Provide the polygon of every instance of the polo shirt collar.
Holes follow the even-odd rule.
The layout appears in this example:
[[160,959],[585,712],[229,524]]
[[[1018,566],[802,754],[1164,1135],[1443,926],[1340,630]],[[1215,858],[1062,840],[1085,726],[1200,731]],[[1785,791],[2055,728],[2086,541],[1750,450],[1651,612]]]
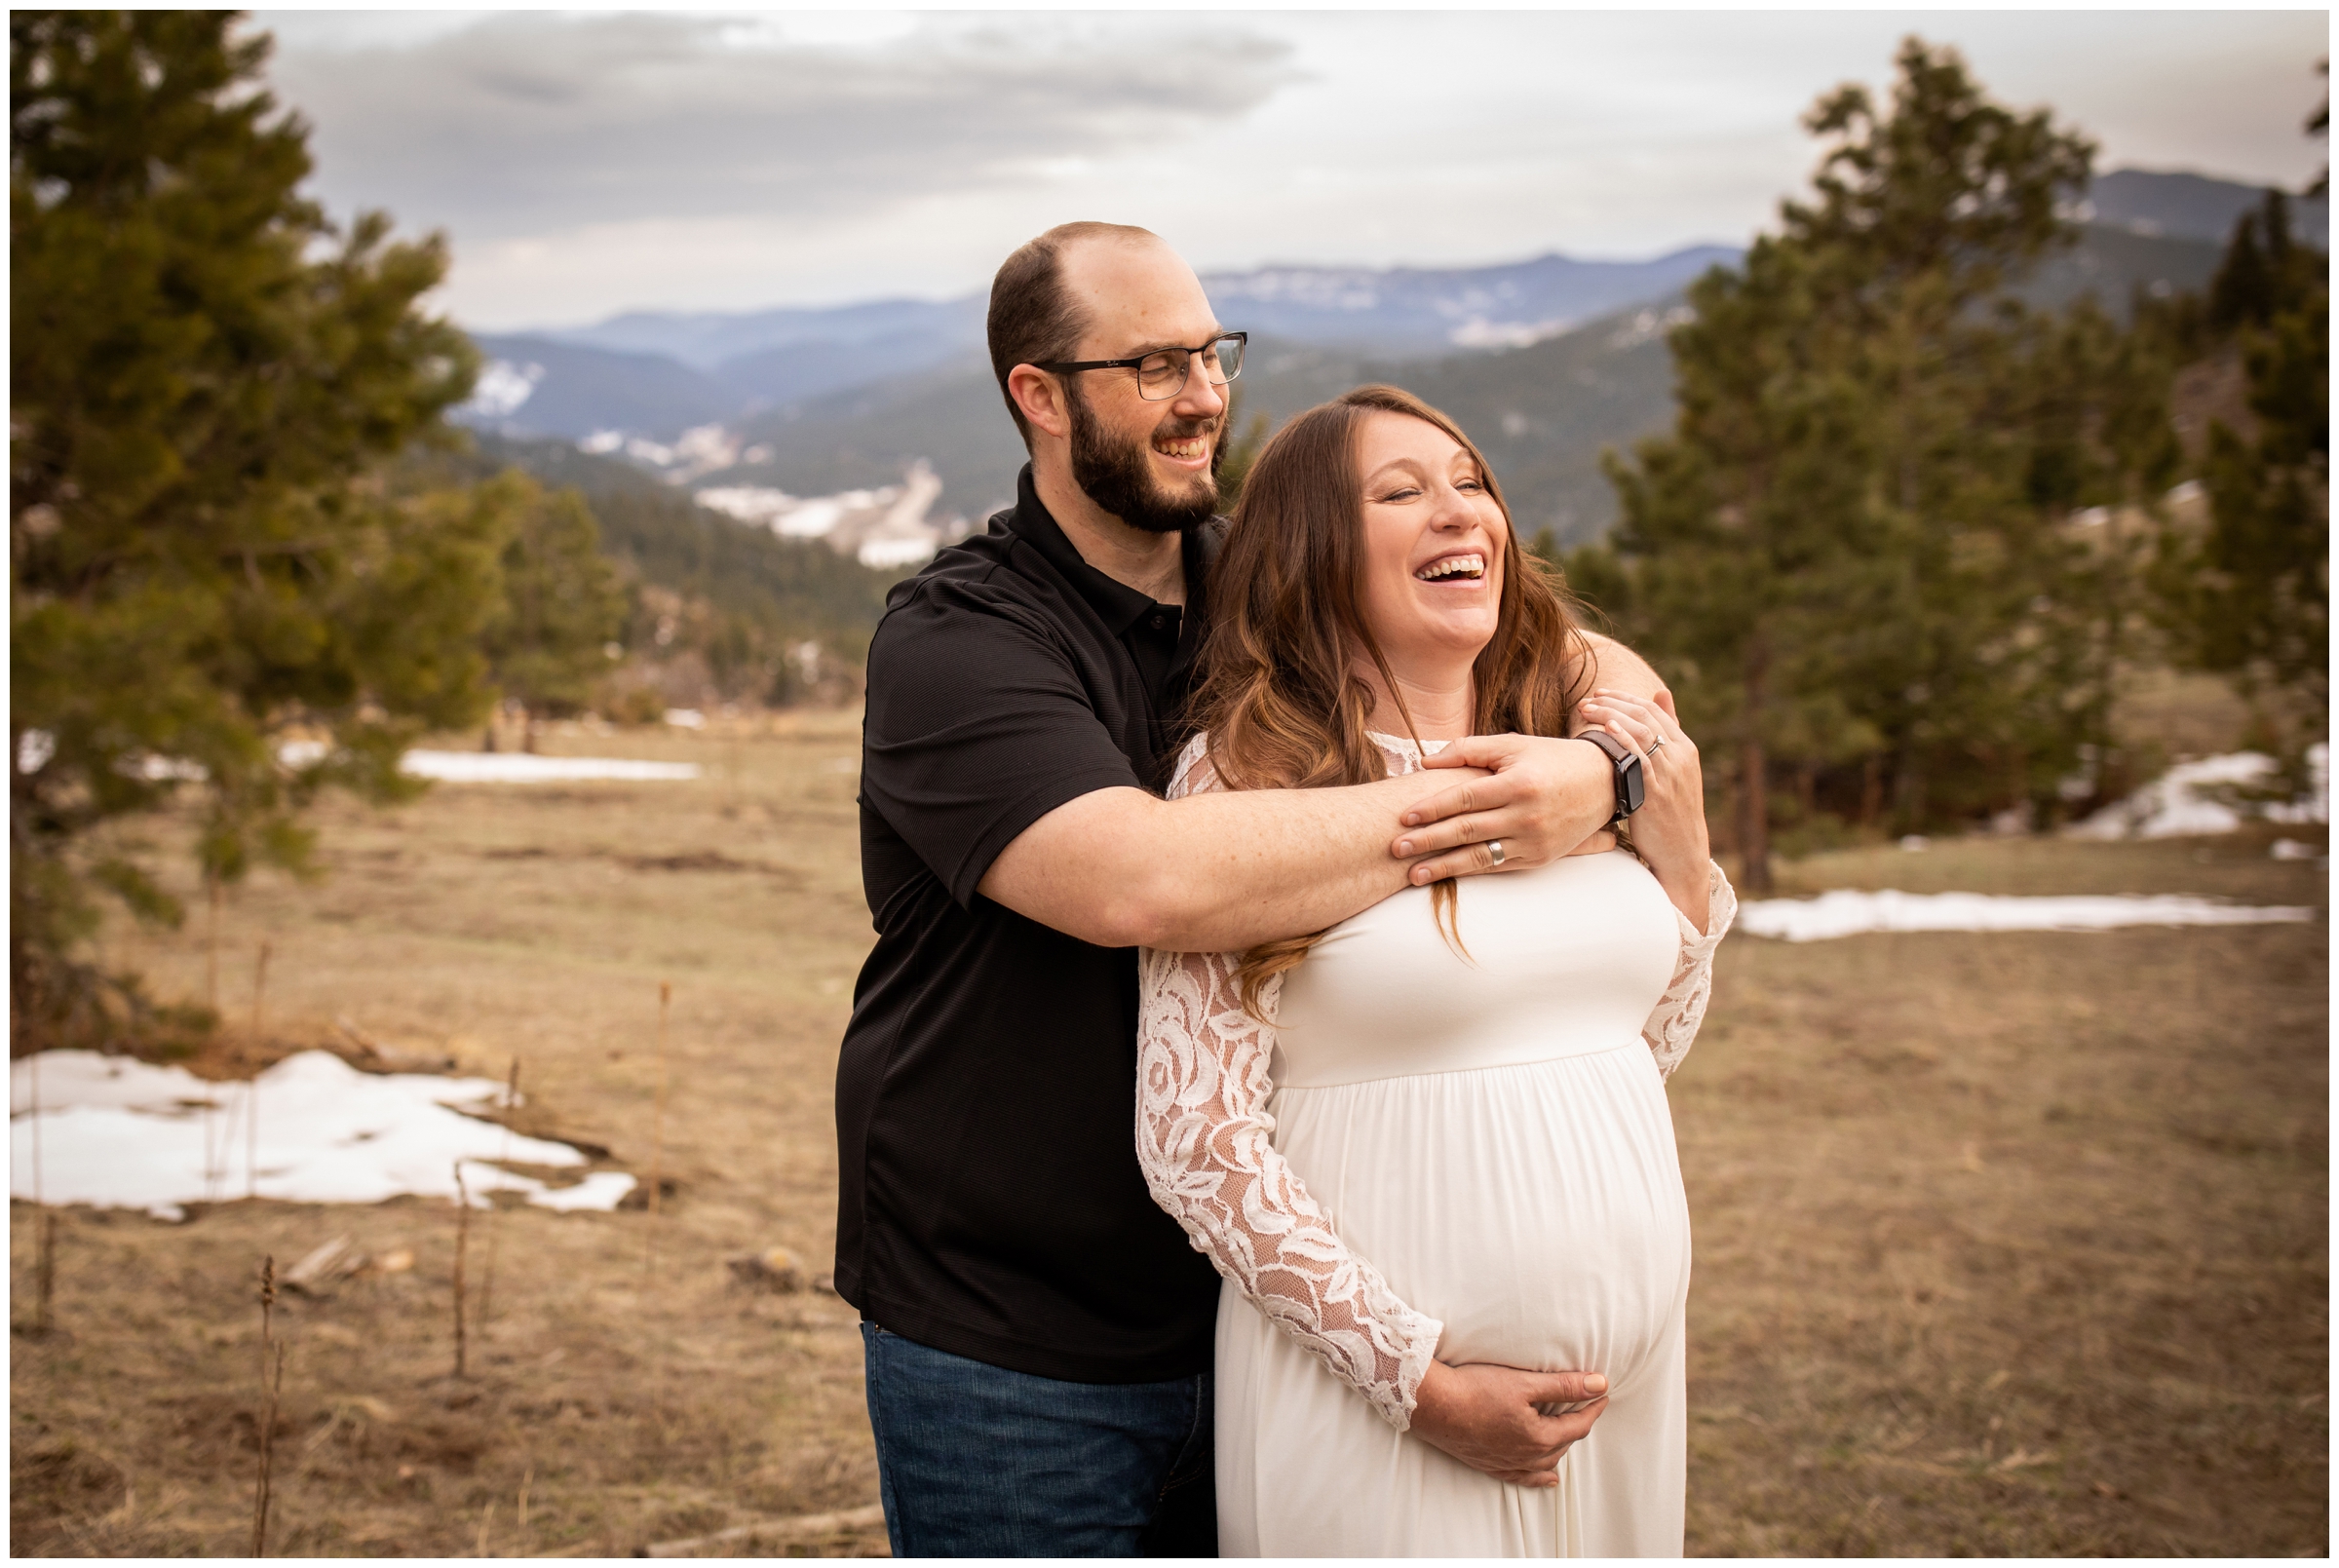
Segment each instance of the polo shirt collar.
[[[1076,589],[1116,637],[1124,635],[1140,620],[1159,607],[1154,599],[1094,568],[1082,557],[1036,494],[1031,464],[1026,463],[1017,477],[1017,506],[1004,516],[1007,527],[1039,552]],[[1187,599],[1184,618],[1190,622],[1200,601],[1205,573],[1198,528],[1180,536]]]

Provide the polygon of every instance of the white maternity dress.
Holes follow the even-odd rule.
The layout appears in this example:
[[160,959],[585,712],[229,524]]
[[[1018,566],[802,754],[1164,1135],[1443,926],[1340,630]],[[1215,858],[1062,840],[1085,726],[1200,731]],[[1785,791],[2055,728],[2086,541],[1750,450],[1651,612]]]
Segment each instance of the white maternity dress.
[[[1460,956],[1437,930],[1428,889],[1408,889],[1340,925],[1261,999],[1268,1025],[1244,1013],[1231,976],[1240,956],[1146,952],[1142,966],[1138,1150],[1153,1193],[1226,1276],[1217,1327],[1214,1396],[1220,1547],[1223,1555],[1678,1556],[1685,1472],[1684,1311],[1690,1273],[1690,1230],[1664,1083],[1693,1036],[1710,987],[1710,956],[1736,906],[1717,867],[1708,931],[1694,932],[1640,862],[1621,851],[1459,883]],[[1502,1484],[1406,1434],[1415,1389],[1431,1358],[1605,1373],[1612,1392],[1600,1421],[1560,1462],[1556,1490]],[[1217,786],[1198,741],[1182,760],[1174,794]],[[1409,743],[1378,736],[1395,774],[1420,766]]]

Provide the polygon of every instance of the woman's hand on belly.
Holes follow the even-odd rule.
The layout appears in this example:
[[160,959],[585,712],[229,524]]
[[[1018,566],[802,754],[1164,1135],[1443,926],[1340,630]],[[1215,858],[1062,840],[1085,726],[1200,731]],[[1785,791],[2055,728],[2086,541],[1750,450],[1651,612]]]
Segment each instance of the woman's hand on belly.
[[[1409,1433],[1465,1464],[1499,1480],[1530,1487],[1554,1487],[1556,1466],[1569,1447],[1584,1437],[1606,1406],[1607,1378],[1596,1372],[1538,1372],[1488,1363],[1450,1364],[1433,1360],[1417,1389]],[[1544,1415],[1544,1409],[1580,1405],[1559,1415]]]

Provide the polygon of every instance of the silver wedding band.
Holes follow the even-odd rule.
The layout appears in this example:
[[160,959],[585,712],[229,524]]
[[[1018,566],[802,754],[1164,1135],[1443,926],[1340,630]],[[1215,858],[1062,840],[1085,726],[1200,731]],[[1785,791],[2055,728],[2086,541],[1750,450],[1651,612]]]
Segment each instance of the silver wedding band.
[[1503,864],[1506,857],[1504,848],[1500,840],[1494,840],[1487,843],[1491,866],[1498,867]]

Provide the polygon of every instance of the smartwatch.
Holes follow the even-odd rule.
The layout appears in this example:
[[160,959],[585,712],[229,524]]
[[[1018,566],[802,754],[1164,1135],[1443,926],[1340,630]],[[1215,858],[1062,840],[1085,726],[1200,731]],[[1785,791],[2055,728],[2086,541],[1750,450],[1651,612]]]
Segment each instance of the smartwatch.
[[1641,758],[1607,731],[1595,728],[1585,731],[1575,738],[1596,745],[1610,759],[1614,768],[1615,811],[1609,825],[1614,826],[1637,811],[1645,801],[1645,782]]

